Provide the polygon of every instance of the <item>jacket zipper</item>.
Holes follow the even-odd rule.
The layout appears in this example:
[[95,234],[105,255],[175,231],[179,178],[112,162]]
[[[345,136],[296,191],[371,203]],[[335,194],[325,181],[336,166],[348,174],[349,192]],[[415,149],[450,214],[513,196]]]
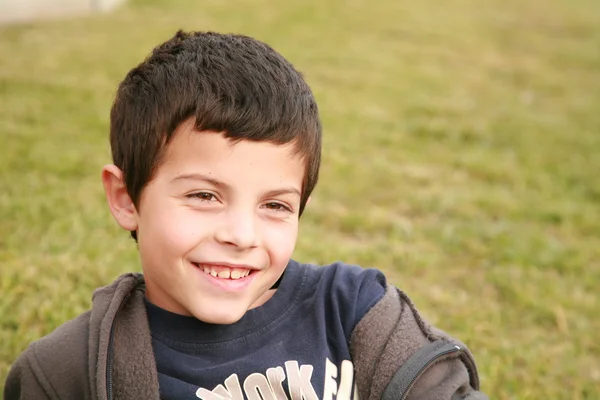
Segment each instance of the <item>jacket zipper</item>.
[[107,392],[107,400],[113,400],[112,385],[112,379],[113,357],[114,334],[117,318],[119,313],[122,309],[127,301],[130,297],[130,294],[127,294],[120,304],[115,314],[115,316],[111,324],[108,347],[107,366],[106,370]]
[[408,384],[405,391],[401,393],[399,400],[405,400],[414,384],[423,374],[427,370],[440,359],[450,354],[459,353],[463,350],[460,346],[452,344],[452,347],[448,346],[447,348],[430,355],[424,359],[422,365],[414,375],[413,375]]

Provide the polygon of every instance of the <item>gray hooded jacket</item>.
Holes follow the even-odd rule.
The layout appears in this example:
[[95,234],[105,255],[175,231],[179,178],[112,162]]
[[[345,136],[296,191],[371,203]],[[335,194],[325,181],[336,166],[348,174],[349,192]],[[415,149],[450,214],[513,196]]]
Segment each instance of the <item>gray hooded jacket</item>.
[[[38,400],[42,399],[87,400],[159,399],[158,381],[144,301],[144,276],[137,274],[125,274],[110,285],[95,291],[91,310],[57,328],[54,332],[32,343],[14,364],[7,378],[4,393],[5,400]],[[466,346],[424,323],[407,296],[390,285],[383,298],[363,317],[352,333],[350,346],[359,396],[362,400],[397,399],[424,400],[488,399],[479,390],[478,377],[474,361]],[[437,352],[433,358],[430,351],[421,351],[440,341],[451,344],[448,351]]]

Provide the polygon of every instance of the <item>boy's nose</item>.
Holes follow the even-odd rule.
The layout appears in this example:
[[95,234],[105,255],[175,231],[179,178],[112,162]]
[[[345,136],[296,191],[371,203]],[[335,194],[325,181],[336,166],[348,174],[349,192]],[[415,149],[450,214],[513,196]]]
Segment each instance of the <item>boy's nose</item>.
[[258,236],[256,222],[254,213],[240,212],[229,212],[216,231],[215,237],[218,242],[234,246],[243,249],[256,247],[258,243]]

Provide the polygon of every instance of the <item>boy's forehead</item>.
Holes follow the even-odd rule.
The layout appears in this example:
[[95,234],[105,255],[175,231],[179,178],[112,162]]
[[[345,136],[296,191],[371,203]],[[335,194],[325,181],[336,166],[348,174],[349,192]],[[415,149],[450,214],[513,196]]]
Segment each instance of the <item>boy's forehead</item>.
[[174,134],[167,146],[160,169],[164,168],[182,173],[190,173],[197,169],[210,170],[205,172],[231,172],[249,173],[255,171],[268,175],[286,176],[288,178],[298,178],[301,182],[305,171],[305,164],[303,159],[296,151],[295,143],[279,144],[264,141],[234,140],[225,137],[224,133],[209,131],[199,131],[195,129],[193,123],[186,121],[185,125],[179,127]]

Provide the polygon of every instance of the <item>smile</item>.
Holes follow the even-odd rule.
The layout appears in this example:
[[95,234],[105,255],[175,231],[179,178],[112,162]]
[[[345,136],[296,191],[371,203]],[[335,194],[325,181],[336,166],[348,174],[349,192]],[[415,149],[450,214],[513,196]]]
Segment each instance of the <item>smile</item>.
[[243,268],[224,266],[220,265],[202,264],[194,263],[200,270],[209,275],[216,278],[238,280],[246,277],[251,273],[251,269],[247,268]]

